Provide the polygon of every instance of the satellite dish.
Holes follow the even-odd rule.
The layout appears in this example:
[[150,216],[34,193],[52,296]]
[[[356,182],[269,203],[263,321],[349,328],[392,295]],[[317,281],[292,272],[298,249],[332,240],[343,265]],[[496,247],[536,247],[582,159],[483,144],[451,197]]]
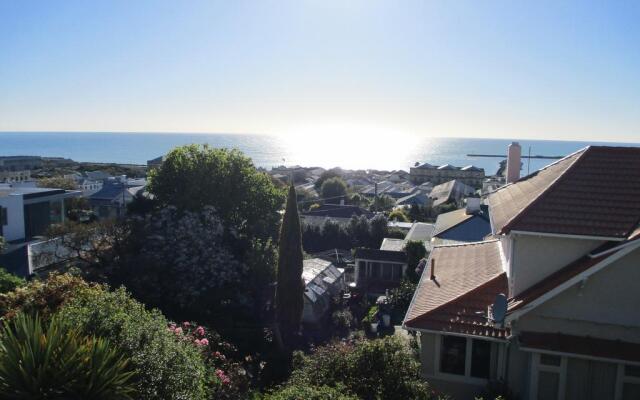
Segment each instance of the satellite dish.
[[492,318],[493,322],[500,323],[504,321],[506,315],[507,307],[507,297],[503,294],[498,294],[491,308]]

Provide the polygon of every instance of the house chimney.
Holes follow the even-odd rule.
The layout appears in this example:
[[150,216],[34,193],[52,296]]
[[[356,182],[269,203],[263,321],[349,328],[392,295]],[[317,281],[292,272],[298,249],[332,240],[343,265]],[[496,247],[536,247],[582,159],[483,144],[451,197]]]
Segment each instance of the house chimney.
[[435,275],[435,260],[433,257],[431,260],[430,278],[430,280],[435,280],[436,276]]
[[468,215],[472,215],[480,212],[480,210],[481,198],[469,197],[467,198],[466,199],[466,209],[465,213]]
[[512,142],[508,147],[507,167],[506,172],[506,182],[511,183],[519,179],[520,175],[521,163],[521,147],[518,142]]

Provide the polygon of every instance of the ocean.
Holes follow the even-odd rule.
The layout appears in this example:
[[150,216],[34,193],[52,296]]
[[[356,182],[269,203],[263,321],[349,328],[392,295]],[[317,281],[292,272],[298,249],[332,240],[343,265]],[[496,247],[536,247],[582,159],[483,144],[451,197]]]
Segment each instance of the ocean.
[[[608,143],[569,141],[523,140],[415,137],[408,138],[398,137],[331,137],[319,138],[234,134],[209,134],[137,133],[0,132],[0,156],[11,155],[33,155],[70,158],[76,161],[145,164],[149,160],[164,154],[176,146],[192,143],[207,143],[214,147],[237,148],[252,158],[257,166],[268,168],[284,164],[289,165],[316,166],[327,168],[339,166],[348,169],[407,170],[417,162],[439,165],[447,163],[458,166],[473,165],[484,168],[487,174],[495,174],[500,158],[470,157],[466,154],[506,154],[507,146],[514,140],[521,144],[523,154],[557,156],[564,156],[589,145],[605,144],[612,145],[640,146],[640,144]],[[529,162],[523,159],[523,174],[536,170],[554,161],[534,159]]]

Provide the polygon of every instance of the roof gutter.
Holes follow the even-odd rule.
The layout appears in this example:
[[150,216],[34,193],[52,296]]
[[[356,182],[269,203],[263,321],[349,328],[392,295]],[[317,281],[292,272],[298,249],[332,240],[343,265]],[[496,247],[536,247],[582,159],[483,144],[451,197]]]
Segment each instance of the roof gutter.
[[514,230],[508,231],[514,234],[526,236],[556,237],[589,240],[617,241],[621,242],[627,240],[626,236],[621,238],[620,237],[598,236],[584,235],[566,234],[562,234],[541,232],[537,232]]
[[593,259],[596,258],[606,255],[610,254],[619,250],[627,247],[631,245],[636,244],[636,240],[631,240],[614,247],[611,248],[598,253],[589,253],[588,256]]

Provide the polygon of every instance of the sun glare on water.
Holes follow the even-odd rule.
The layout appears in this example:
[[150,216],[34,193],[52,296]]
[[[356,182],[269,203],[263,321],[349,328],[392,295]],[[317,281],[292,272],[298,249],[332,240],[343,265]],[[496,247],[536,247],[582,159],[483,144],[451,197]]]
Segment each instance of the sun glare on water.
[[294,129],[278,137],[286,153],[285,161],[286,165],[318,166],[328,168],[339,166],[346,169],[367,169],[374,168],[391,170],[398,169],[406,169],[410,166],[399,164],[399,160],[406,160],[418,144],[419,137],[405,133],[377,127],[368,127],[349,125],[333,125],[327,126],[305,127]]

